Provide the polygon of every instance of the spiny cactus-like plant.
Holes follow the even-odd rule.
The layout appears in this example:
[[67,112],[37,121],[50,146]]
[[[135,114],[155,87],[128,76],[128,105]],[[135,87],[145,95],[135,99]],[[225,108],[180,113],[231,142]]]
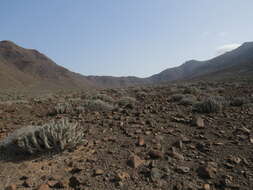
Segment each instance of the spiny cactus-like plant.
[[214,98],[210,98],[200,103],[198,103],[194,104],[193,109],[195,111],[201,113],[216,113],[220,111],[222,107],[222,104],[215,99]]
[[69,103],[58,103],[55,107],[55,112],[58,114],[62,114],[71,113],[73,110],[73,106]]
[[30,126],[22,128],[17,130],[1,142],[0,143],[0,147],[3,152],[19,154],[25,155],[28,154],[32,155],[36,154],[40,154],[48,152],[60,152],[66,149],[73,149],[84,141],[84,133],[77,123],[70,123],[67,119],[63,119],[59,121],[52,121],[48,123],[41,126]]

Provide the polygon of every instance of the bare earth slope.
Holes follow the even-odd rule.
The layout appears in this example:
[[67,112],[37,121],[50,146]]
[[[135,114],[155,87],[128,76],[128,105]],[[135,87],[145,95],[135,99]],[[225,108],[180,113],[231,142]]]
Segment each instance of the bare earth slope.
[[[0,160],[0,190],[11,185],[19,190],[37,189],[41,190],[45,189],[82,190],[110,190],[114,189],[145,190],[253,190],[253,168],[253,83],[205,83],[193,84],[135,88],[113,90],[109,89],[90,94],[86,92],[73,92],[69,94],[56,94],[50,97],[45,97],[14,102],[1,102],[0,107],[0,140],[18,128],[30,125],[40,125],[52,120],[58,120],[62,118],[68,118],[72,121],[78,122],[85,131],[85,144],[59,154],[34,157],[26,156]],[[199,113],[193,110],[195,104],[208,98],[214,98],[222,104],[221,110],[213,113]],[[88,100],[93,101],[100,100],[96,107],[83,103]],[[59,103],[66,108],[61,111],[54,110]]]

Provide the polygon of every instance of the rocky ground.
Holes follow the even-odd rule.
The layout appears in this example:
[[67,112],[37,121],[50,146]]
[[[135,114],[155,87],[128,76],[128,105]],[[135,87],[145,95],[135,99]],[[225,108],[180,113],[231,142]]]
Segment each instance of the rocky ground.
[[[67,118],[80,124],[85,130],[85,143],[72,150],[67,150],[59,154],[47,154],[35,156],[19,156],[9,159],[0,160],[0,189],[18,189],[22,190],[31,189],[47,190],[52,189],[95,190],[99,189],[146,190],[158,189],[175,190],[213,190],[217,189],[230,190],[253,190],[253,84],[247,83],[214,83],[195,82],[197,83],[141,87],[136,87],[125,89],[109,89],[93,92],[73,92],[68,94],[60,93],[34,98],[18,100],[4,100],[0,102],[0,136],[1,140],[17,129],[23,127],[31,125],[40,125],[52,120]],[[205,113],[195,105],[210,98],[214,99],[220,105],[219,109]]]

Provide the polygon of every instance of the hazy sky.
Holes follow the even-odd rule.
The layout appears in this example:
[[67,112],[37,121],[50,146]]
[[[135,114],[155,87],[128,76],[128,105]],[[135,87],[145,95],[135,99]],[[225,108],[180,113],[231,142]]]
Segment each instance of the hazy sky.
[[253,0],[247,0],[125,0],[0,0],[0,40],[10,40],[24,47],[36,49],[47,55],[57,63],[77,72],[87,75],[110,75],[119,76],[134,75],[142,77],[157,73],[167,68],[179,65],[190,59],[197,59],[202,60],[211,58],[221,53],[225,50],[233,48],[246,41],[253,41]]

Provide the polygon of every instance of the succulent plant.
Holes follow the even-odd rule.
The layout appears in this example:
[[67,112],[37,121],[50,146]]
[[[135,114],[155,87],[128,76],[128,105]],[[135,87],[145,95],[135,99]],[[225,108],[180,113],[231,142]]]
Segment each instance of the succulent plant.
[[73,149],[84,141],[84,133],[79,127],[78,123],[70,123],[67,119],[63,119],[59,121],[52,121],[48,123],[41,126],[32,126],[24,127],[15,131],[9,136],[1,142],[0,141],[0,146],[2,151],[6,151],[8,153],[25,154],[38,154],[48,152],[60,152],[66,149]]
[[214,98],[210,98],[202,102],[194,104],[193,109],[195,111],[201,113],[216,113],[220,111],[222,107],[222,104]]
[[73,106],[69,103],[58,103],[55,107],[55,112],[58,114],[62,114],[71,113],[73,110]]

